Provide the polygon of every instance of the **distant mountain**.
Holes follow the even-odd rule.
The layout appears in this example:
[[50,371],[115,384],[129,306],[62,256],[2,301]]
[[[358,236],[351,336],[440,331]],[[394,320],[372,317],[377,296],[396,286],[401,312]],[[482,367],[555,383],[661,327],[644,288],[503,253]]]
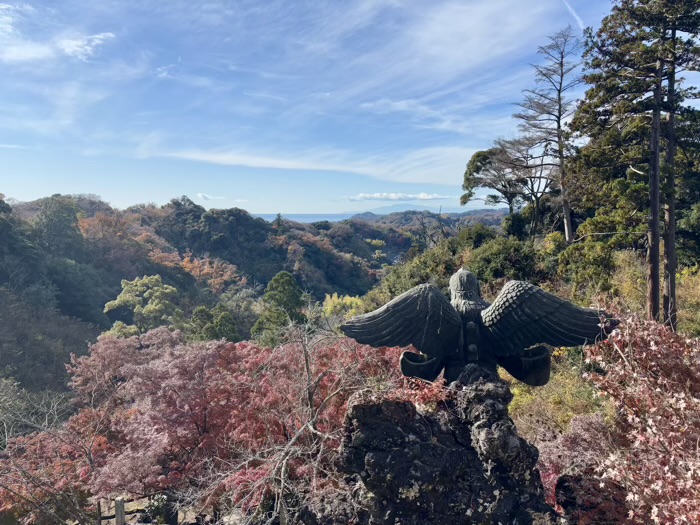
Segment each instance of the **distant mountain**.
[[428,229],[450,230],[454,233],[462,227],[478,223],[493,227],[499,227],[508,210],[504,208],[492,208],[488,209],[468,210],[460,213],[435,213],[430,211],[416,210],[409,210],[387,214],[379,214],[371,212],[366,212],[354,215],[350,220],[367,222],[377,226],[383,226],[411,232]]
[[[324,214],[318,213],[281,213],[283,219],[299,223],[336,222],[341,222],[353,218],[365,218],[372,223],[373,217],[382,217],[398,213],[407,213],[426,212],[426,213],[464,217],[471,216],[491,216],[495,214],[502,217],[505,208],[470,209],[458,208],[443,208],[405,204],[394,205],[377,208],[362,212],[328,213]],[[278,214],[252,214],[256,217],[260,217],[269,222],[273,222],[277,217]]]
[[[458,207],[440,207],[425,205],[418,205],[406,203],[400,203],[367,210],[367,212],[379,215],[387,215],[392,213],[408,211],[428,211],[434,213],[463,213],[470,210]],[[471,210],[472,211],[481,211],[479,210]],[[490,210],[493,211],[494,207]]]

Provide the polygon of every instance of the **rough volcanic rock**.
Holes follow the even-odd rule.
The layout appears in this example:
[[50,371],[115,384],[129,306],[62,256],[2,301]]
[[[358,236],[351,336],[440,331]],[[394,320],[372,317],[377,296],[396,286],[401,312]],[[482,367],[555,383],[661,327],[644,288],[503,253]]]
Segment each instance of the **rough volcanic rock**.
[[[420,410],[411,402],[399,401],[375,394],[361,393],[350,400],[346,420],[346,434],[342,452],[342,469],[350,480],[356,480],[352,498],[360,523],[369,525],[552,524],[558,522],[553,509],[546,505],[539,473],[535,467],[538,456],[537,449],[518,436],[514,425],[506,411],[512,396],[508,384],[487,370],[470,364],[452,386],[452,396],[444,405],[432,410]],[[318,523],[335,523],[328,516],[318,518]]]

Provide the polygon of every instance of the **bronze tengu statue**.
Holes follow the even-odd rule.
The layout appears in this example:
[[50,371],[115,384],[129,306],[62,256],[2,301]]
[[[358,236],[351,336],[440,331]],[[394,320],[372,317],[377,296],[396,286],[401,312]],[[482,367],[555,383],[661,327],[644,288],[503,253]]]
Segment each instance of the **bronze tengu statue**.
[[532,386],[542,386],[549,381],[551,364],[550,347],[570,347],[588,344],[604,339],[618,323],[602,311],[580,308],[524,281],[509,281],[491,305],[482,299],[477,278],[470,272],[462,268],[450,278],[451,303],[436,286],[429,284],[416,286],[375,311],[353,318],[341,326],[341,331],[358,342],[376,347],[413,345],[420,353],[404,352],[401,357],[401,369],[404,375],[434,381],[444,368],[444,376],[448,383],[456,380],[467,363],[475,362],[495,372],[498,364],[517,379]]

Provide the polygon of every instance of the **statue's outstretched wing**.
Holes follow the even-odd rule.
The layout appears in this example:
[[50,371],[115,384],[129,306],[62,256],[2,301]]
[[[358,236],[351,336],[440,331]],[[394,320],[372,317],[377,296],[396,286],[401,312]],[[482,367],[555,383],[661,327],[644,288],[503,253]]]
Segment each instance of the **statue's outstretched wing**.
[[340,326],[343,333],[361,343],[376,347],[387,346],[405,346],[412,345],[422,353],[435,358],[442,358],[457,351],[461,332],[461,317],[440,290],[433,285],[423,284],[409,290],[375,311],[353,318]]
[[618,322],[611,319],[602,311],[580,308],[547,292],[532,284],[520,281],[510,281],[504,287],[492,305],[482,311],[481,315],[488,339],[492,342],[495,354],[500,356],[519,355],[527,348],[540,344],[547,344],[553,346],[576,346],[593,343],[604,338]]

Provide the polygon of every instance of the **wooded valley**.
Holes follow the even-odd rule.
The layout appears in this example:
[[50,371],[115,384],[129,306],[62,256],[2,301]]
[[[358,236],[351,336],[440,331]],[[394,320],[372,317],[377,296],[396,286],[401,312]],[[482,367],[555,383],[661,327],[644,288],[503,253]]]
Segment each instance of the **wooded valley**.
[[341,336],[341,321],[375,309],[418,284],[432,283],[445,291],[449,277],[462,266],[477,274],[485,300],[492,300],[508,279],[529,281],[576,304],[604,309],[622,321],[607,341],[586,347],[552,349],[553,375],[547,386],[533,388],[506,376],[514,396],[508,411],[522,436],[540,449],[539,468],[549,504],[564,512],[563,485],[578,503],[571,523],[700,523],[700,116],[698,91],[700,12],[697,1],[617,0],[597,31],[579,41],[570,27],[557,32],[540,47],[531,87],[517,104],[513,137],[494,137],[491,147],[464,159],[462,205],[473,201],[487,188],[486,204],[500,206],[461,215],[408,211],[385,216],[365,214],[340,222],[295,223],[280,215],[271,223],[238,208],[208,210],[184,196],[163,205],[143,204],[119,210],[93,195],[53,195],[31,202],[0,201],[0,522],[31,524],[99,523],[116,495],[148,502],[141,518],[177,524],[177,508],[252,524],[316,523],[298,517],[347,496],[337,463],[348,399],[361,391],[423,406],[438,405],[448,397],[446,385],[402,378],[397,365],[400,348],[373,349]]

